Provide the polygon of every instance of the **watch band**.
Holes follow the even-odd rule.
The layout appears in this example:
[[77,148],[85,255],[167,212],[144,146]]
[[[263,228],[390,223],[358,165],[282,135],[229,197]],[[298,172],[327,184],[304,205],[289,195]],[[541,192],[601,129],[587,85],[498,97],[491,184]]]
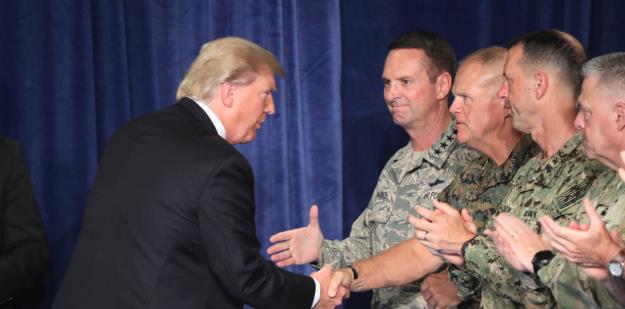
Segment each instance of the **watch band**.
[[611,276],[616,278],[621,277],[623,277],[623,275],[625,267],[625,249],[623,249],[619,251],[619,252],[608,264],[608,271]]
[[353,275],[353,279],[356,280],[358,279],[359,275],[358,271],[352,266],[354,265],[348,265],[347,268],[351,269]]
[[540,269],[549,264],[549,263],[553,258],[555,256],[553,252],[549,250],[544,250],[536,253],[532,259],[533,273],[537,275],[540,270]]

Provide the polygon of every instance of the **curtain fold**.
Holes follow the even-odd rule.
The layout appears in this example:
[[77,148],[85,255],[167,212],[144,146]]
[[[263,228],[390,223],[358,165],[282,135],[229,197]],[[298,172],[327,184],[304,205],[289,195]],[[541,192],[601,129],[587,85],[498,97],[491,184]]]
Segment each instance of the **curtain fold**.
[[[592,1],[540,0],[503,2],[494,0],[460,1],[455,0],[427,1],[397,0],[393,1],[207,0],[56,0],[3,1],[0,15],[0,134],[16,139],[24,146],[55,264],[46,280],[47,292],[44,308],[48,307],[63,276],[79,232],[87,194],[106,142],[125,121],[174,103],[177,85],[204,42],[223,36],[239,36],[253,41],[273,52],[284,66],[287,75],[278,81],[276,112],[262,128],[255,143],[237,146],[251,162],[256,176],[257,222],[258,236],[265,249],[271,233],[308,224],[308,206],[319,203],[321,224],[326,238],[342,238],[349,232],[353,221],[367,205],[380,171],[392,154],[409,140],[402,129],[393,124],[383,101],[381,75],[388,43],[402,33],[418,29],[427,29],[441,33],[456,49],[459,58],[478,48],[494,44],[503,44],[526,32],[546,28],[558,28],[576,35],[593,55],[625,50],[625,39],[618,32],[624,25],[621,16],[625,5],[622,1]],[[347,308],[368,307],[366,296],[354,296]],[[290,268],[302,273],[311,272],[310,266]]]

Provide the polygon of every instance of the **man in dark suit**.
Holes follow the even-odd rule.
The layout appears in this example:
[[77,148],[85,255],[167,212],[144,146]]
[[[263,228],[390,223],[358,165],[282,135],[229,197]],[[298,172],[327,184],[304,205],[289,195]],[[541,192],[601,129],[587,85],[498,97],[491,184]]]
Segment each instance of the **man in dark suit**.
[[35,302],[36,295],[40,292],[42,274],[49,268],[50,255],[44,233],[43,226],[31,184],[25,158],[18,144],[14,141],[0,137],[0,309],[21,308]]
[[102,158],[87,201],[81,233],[70,264],[53,306],[59,309],[88,308],[240,308],[245,303],[258,308],[311,308],[315,303],[318,308],[333,307],[341,302],[344,289],[338,297],[329,299],[326,291],[332,271],[327,268],[311,275],[315,279],[283,271],[261,257],[255,229],[254,212],[253,174],[248,162],[231,144],[252,142],[267,114],[275,113],[272,93],[275,89],[275,74],[282,74],[282,69],[272,54],[253,43],[239,38],[223,38],[204,45],[178,88],[178,103],[127,123],[111,138]]

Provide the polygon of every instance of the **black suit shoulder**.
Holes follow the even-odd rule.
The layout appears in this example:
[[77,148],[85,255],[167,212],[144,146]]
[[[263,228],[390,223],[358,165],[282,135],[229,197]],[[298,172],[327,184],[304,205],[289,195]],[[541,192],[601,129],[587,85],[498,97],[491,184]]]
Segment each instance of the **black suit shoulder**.
[[49,267],[49,252],[44,233],[43,226],[32,187],[25,157],[18,143],[6,138],[0,137],[0,305],[8,298],[17,303],[22,299],[31,298],[32,289],[40,284],[39,280]]

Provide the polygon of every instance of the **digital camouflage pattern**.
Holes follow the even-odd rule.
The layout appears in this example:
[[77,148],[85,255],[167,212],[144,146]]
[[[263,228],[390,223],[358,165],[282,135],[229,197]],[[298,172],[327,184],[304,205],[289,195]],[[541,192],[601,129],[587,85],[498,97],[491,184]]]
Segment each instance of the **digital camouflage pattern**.
[[[575,214],[580,200],[586,193],[597,175],[602,169],[584,155],[581,134],[576,134],[553,156],[543,160],[540,153],[531,159],[518,170],[511,183],[509,191],[501,204],[500,213],[509,213],[519,218],[537,232],[539,232],[537,219],[544,215],[548,215],[558,222],[568,222]],[[547,287],[541,284],[536,276],[523,275],[512,268],[499,255],[493,244],[486,236],[479,235],[467,245],[464,258],[467,270],[479,279],[482,285],[481,300],[481,308],[507,308],[524,307],[526,299],[532,299],[535,307],[549,307],[554,305],[552,296]],[[495,220],[488,220],[487,227],[492,228]]]
[[[466,165],[461,172],[458,178],[439,194],[439,200],[449,204],[458,210],[465,208],[470,211],[478,228],[478,233],[482,233],[487,220],[497,215],[499,206],[509,190],[510,182],[520,167],[540,151],[539,147],[534,143],[529,135],[524,135],[515,146],[506,161],[499,166],[495,165],[487,156],[483,155]],[[480,287],[479,282],[473,275],[455,267],[449,267],[449,276],[459,289],[459,296],[464,300],[479,298]],[[474,307],[469,301],[458,307]]]
[[[568,262],[562,255],[556,255],[553,260],[538,272],[540,280],[550,288],[557,304],[563,308],[623,308],[624,306],[615,302],[601,283],[587,276],[576,264]],[[620,230],[622,237],[625,226],[625,185],[616,172],[612,170],[607,170],[596,179],[587,195],[592,203],[596,206],[597,211],[603,218],[609,230],[616,228]],[[574,220],[584,223],[589,223],[582,203],[578,203],[577,211]]]
[[[411,142],[393,155],[382,171],[368,206],[353,224],[349,237],[343,240],[328,241],[324,240],[321,258],[319,264],[331,264],[335,267],[343,267],[377,254],[405,240],[414,236],[414,229],[407,219],[409,214],[416,215],[414,205],[424,205],[432,209],[431,198],[437,198],[438,193],[450,184],[453,179],[466,163],[474,159],[479,154],[457,143],[456,136],[455,121],[452,121],[447,129],[436,142],[426,152],[414,153]],[[372,308],[427,308],[427,304],[420,293],[419,282],[404,286],[373,290]]]

